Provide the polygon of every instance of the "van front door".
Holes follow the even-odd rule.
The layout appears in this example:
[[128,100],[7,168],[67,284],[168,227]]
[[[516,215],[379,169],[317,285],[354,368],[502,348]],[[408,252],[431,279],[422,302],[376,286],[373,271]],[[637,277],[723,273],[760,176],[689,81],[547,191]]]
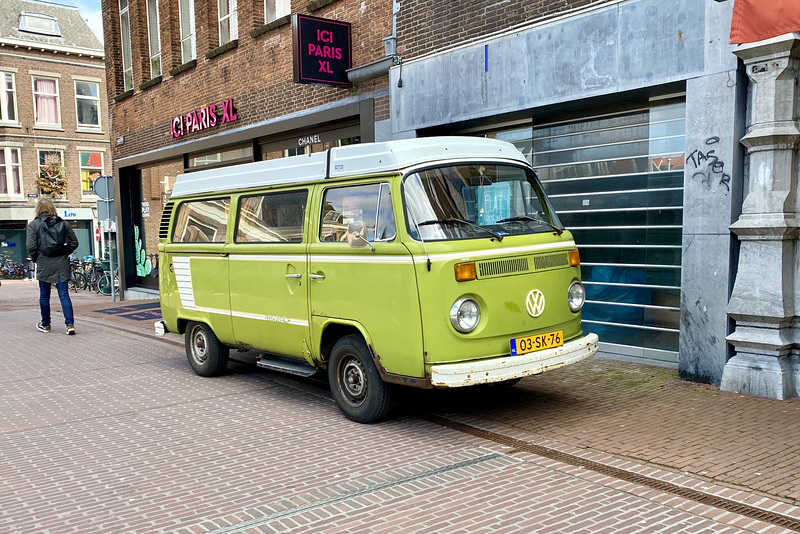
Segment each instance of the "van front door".
[[229,263],[231,311],[234,335],[238,346],[311,361],[306,342],[309,329],[306,241],[304,237],[304,223],[308,197],[308,189],[291,190],[243,196],[238,199],[237,220],[232,243],[226,247]]

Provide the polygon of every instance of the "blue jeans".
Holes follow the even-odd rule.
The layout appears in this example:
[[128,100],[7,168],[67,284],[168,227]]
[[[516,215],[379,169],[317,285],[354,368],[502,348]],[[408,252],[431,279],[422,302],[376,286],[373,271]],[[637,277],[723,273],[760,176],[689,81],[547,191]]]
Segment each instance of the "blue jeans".
[[[65,320],[65,325],[70,325],[74,324],[74,314],[69,292],[68,283],[59,277],[58,282],[55,284],[61,304]],[[50,283],[39,281],[40,295],[40,306],[43,326],[49,326],[51,323],[51,311],[50,307],[51,285]]]

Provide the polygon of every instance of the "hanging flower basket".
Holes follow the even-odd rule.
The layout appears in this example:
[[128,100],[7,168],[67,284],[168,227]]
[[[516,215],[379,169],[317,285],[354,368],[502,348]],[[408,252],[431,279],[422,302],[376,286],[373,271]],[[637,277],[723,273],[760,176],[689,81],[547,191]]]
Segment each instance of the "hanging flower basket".
[[40,168],[38,179],[39,188],[42,193],[56,196],[65,195],[67,188],[67,173],[66,169],[59,160],[48,164]]

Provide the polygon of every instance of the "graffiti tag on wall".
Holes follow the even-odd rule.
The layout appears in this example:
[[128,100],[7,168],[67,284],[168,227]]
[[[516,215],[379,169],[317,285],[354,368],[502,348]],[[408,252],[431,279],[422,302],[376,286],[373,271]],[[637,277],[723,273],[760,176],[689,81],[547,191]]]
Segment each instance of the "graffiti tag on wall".
[[706,151],[696,149],[689,154],[686,161],[691,164],[695,170],[692,176],[693,179],[698,179],[710,189],[714,183],[724,186],[727,191],[730,191],[730,186],[731,176],[725,172],[725,162],[718,157],[714,148],[708,148],[719,144],[721,138],[713,136],[706,139],[704,143]]

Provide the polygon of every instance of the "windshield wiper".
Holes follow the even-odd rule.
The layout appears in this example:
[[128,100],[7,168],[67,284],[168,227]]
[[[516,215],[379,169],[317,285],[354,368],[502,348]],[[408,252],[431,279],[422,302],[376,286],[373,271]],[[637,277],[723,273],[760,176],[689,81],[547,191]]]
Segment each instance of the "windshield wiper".
[[416,225],[421,226],[436,224],[467,225],[483,231],[499,241],[502,241],[504,236],[472,222],[457,218],[445,218],[441,219],[434,219],[421,222]]
[[545,224],[549,226],[559,235],[563,234],[563,230],[542,219],[525,215],[518,216],[499,220],[498,219],[497,223],[511,222],[520,221],[531,221],[540,223]]

